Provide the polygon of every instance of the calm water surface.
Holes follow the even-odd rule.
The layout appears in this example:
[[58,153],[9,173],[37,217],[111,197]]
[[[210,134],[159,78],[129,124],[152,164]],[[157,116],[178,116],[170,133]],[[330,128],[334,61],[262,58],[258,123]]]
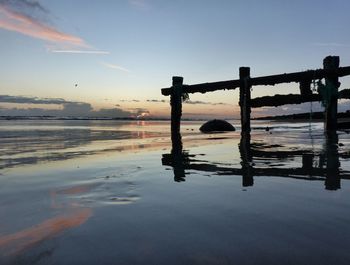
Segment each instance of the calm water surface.
[[[325,136],[321,124],[305,124],[271,123],[261,122],[255,124],[250,141],[241,140],[239,132],[219,134],[201,134],[197,131],[202,122],[184,122],[182,128],[182,142],[172,145],[169,140],[169,122],[71,121],[0,121],[0,264],[350,264],[350,253],[347,248],[350,243],[350,170],[349,153],[350,136],[345,132]],[[265,131],[267,125],[271,130]]]

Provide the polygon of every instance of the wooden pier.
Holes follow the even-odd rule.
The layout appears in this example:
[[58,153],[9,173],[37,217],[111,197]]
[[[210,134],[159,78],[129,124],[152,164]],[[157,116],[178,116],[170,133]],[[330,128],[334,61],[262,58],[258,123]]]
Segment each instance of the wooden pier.
[[[338,154],[337,118],[338,106],[338,99],[350,99],[350,89],[338,90],[340,86],[339,78],[350,75],[350,66],[344,67],[339,67],[339,56],[329,56],[323,59],[323,69],[310,70],[299,72],[257,77],[250,77],[250,67],[239,67],[239,79],[190,85],[183,84],[183,77],[173,76],[172,87],[161,89],[163,95],[170,96],[172,149],[170,154],[163,154],[162,164],[174,168],[174,181],[185,181],[185,170],[195,170],[211,172],[215,172],[219,175],[242,175],[242,186],[252,186],[254,182],[253,176],[274,176],[312,180],[325,180],[325,188],[331,190],[336,190],[340,188],[340,179],[350,179],[350,172],[340,170],[340,158],[347,154]],[[180,129],[183,99],[192,93],[203,93],[220,90],[227,90],[239,88],[239,99],[241,123],[241,139],[239,145],[241,160],[241,168],[224,167],[220,165],[203,163],[203,161],[196,161],[193,156],[183,150]],[[251,144],[250,125],[251,108],[255,108],[267,106],[279,106],[287,104],[298,104],[321,100],[325,108],[325,141],[323,153],[315,154],[302,150],[274,151],[262,150]],[[291,82],[299,83],[300,93],[296,94],[265,96],[251,99],[251,87],[261,85],[273,85]],[[302,167],[284,168],[259,167],[253,166],[254,158],[260,160],[264,157],[268,158],[275,157],[279,158],[298,157],[302,158]],[[315,156],[319,157],[319,167],[313,167]],[[314,91],[311,86],[317,84],[318,90]],[[324,84],[320,81],[325,78]]]
[[[350,89],[338,91],[340,84],[338,78],[350,75],[350,66],[344,67],[339,67],[339,56],[329,56],[323,59],[323,69],[309,70],[300,72],[288,73],[267,76],[255,77],[250,77],[250,67],[240,67],[239,72],[239,79],[190,85],[183,84],[183,77],[173,77],[172,87],[161,89],[161,93],[166,96],[170,96],[171,112],[171,130],[173,137],[180,132],[180,125],[182,113],[182,99],[183,95],[194,93],[203,93],[221,90],[230,90],[239,88],[239,99],[241,122],[241,133],[250,133],[250,118],[251,108],[270,106],[280,106],[286,104],[297,104],[314,101],[321,101],[326,102],[325,109],[325,131],[337,130],[337,105],[338,99],[350,99]],[[262,97],[251,99],[251,87],[261,85],[274,85],[284,83],[290,83],[292,82],[299,83],[300,89],[300,94],[279,95]],[[326,96],[319,92],[313,93],[311,87],[312,81],[325,79],[324,89],[326,88]]]

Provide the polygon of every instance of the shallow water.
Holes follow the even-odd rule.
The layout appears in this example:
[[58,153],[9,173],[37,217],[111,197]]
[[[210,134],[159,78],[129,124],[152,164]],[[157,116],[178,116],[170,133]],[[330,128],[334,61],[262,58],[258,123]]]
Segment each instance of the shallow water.
[[[48,121],[28,122],[10,121],[0,123],[0,186],[0,264],[350,264],[350,256],[347,246],[350,242],[350,191],[349,136],[346,132],[325,136],[321,124],[310,124],[256,123],[249,143],[242,141],[239,132],[216,134],[201,134],[197,131],[202,122],[184,122],[182,128],[182,146],[170,144],[169,122],[71,121]],[[271,131],[264,131],[267,125]]]

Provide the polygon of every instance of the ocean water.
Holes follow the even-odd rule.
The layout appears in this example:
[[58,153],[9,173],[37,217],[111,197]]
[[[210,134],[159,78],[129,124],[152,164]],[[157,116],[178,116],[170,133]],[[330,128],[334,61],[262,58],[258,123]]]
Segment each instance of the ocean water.
[[0,264],[350,264],[350,253],[347,246],[350,242],[350,161],[350,135],[345,131],[329,134],[323,133],[323,124],[295,123],[254,122],[250,138],[240,138],[239,121],[232,121],[238,131],[218,134],[201,134],[198,129],[202,122],[182,122],[182,141],[170,142],[169,122],[145,121],[0,121]]

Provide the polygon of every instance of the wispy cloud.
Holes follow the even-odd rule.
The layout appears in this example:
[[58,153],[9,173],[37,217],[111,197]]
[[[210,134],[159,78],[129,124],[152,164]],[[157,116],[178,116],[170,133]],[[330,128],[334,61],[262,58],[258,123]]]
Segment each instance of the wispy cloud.
[[122,71],[125,72],[130,73],[130,70],[127,69],[121,66],[109,63],[103,62],[101,62],[102,65],[108,68],[109,68]]
[[76,46],[83,47],[88,47],[84,40],[76,36],[75,36],[61,32],[31,17],[30,17],[23,13],[20,13],[9,8],[5,4],[0,3],[0,27],[7,30],[16,32],[32,37],[41,39],[52,42],[59,43],[68,43]]
[[63,32],[48,24],[47,19],[48,12],[46,8],[41,5],[38,1],[22,0],[0,0],[0,28],[6,30],[15,32],[34,38],[43,40],[49,42],[54,47],[48,47],[48,51],[52,52],[65,53],[103,54],[108,54],[108,52],[96,50],[84,40],[77,36]]
[[132,6],[136,6],[135,7],[144,9],[149,7],[148,2],[147,4],[146,0],[129,0],[129,2]]
[[203,105],[214,105],[212,106],[221,105],[233,105],[231,104],[221,102],[215,103],[211,102],[197,101],[188,100],[184,102],[185,104],[198,105],[196,104]]
[[[233,104],[226,103],[222,102],[214,102],[198,101],[188,100],[184,102],[184,104],[195,105],[203,105],[220,106],[218,105],[225,106],[232,106]],[[161,99],[146,99],[145,102],[152,103],[169,103],[169,100]],[[140,100],[136,99],[122,99],[118,101],[125,102],[141,102]]]
[[152,99],[148,99],[145,101],[155,103],[165,103],[168,101],[164,100]]
[[111,53],[107,51],[93,50],[57,50],[53,49],[53,50],[48,49],[48,51],[55,53],[65,53],[82,54],[101,54],[101,55],[105,54],[109,54]]
[[122,102],[140,102],[140,100],[134,99],[122,99],[118,101]]
[[29,9],[33,11],[38,10],[45,13],[49,13],[47,9],[42,6],[38,1],[32,0],[0,0],[0,4],[7,6],[10,6],[18,10],[24,10]]

